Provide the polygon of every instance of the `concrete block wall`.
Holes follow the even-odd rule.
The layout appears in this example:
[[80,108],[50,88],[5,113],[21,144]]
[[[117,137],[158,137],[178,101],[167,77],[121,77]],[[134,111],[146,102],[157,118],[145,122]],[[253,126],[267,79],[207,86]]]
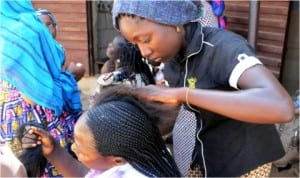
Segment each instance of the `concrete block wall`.
[[98,41],[97,46],[97,56],[95,56],[95,59],[100,62],[104,62],[107,58],[106,53],[105,55],[107,46],[118,33],[114,28],[112,22],[112,16],[110,12],[110,2],[108,1],[99,1],[98,7],[98,11],[97,18],[98,19],[97,30],[98,37],[97,38]]

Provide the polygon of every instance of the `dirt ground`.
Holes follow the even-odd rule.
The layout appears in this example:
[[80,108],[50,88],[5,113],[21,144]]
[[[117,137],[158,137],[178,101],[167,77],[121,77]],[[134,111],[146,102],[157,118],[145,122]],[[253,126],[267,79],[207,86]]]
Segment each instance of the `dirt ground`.
[[[96,84],[97,76],[93,76],[91,77],[85,77],[78,82],[78,84],[81,94],[81,98],[83,105],[84,110],[88,109],[89,103],[89,97],[94,91],[97,85]],[[283,125],[277,125],[278,128],[280,128],[280,133],[282,142],[285,148],[286,151],[288,147],[288,145],[293,134],[295,129],[299,126],[299,115],[294,117],[296,118],[291,122]],[[272,169],[271,173],[271,177],[299,177],[299,162],[293,162],[290,167],[286,167],[288,168],[282,170],[277,168],[273,166]],[[298,156],[299,158],[299,153]]]

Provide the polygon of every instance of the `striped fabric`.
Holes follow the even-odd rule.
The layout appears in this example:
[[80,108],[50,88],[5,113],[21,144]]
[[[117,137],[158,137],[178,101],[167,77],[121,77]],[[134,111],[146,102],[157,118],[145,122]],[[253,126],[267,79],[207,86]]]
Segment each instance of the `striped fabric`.
[[1,0],[0,5],[0,79],[5,80],[17,88],[18,90],[37,104],[50,109],[54,111],[56,115],[60,115],[63,109],[69,112],[72,112],[81,110],[81,106],[80,97],[76,81],[74,77],[70,72],[61,70],[64,62],[64,51],[57,41],[53,39],[49,31],[39,19],[30,1]]

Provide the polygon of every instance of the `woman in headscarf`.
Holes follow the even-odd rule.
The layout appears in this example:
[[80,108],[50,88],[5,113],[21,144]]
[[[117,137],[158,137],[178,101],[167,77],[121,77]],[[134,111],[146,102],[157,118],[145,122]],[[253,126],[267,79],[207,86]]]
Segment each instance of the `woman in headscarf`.
[[[49,31],[39,18],[30,1],[0,1],[0,17],[1,21],[0,40],[0,108],[1,130],[0,128],[1,143],[5,143],[10,146],[17,156],[22,149],[20,144],[16,138],[16,132],[20,125],[32,121],[43,124],[63,147],[71,153],[70,149],[73,139],[73,126],[81,114],[82,108],[80,97],[75,76],[69,71],[61,69],[65,59],[64,51],[60,44],[53,38]],[[44,176],[55,177],[60,175],[50,163],[47,164]]]

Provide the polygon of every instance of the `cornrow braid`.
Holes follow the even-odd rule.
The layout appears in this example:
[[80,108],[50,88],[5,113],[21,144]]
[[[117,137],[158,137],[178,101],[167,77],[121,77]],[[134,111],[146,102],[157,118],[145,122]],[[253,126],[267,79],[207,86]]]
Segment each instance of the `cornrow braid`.
[[102,97],[101,100],[96,103],[86,114],[86,122],[93,135],[97,149],[102,155],[111,156],[119,156],[125,158],[129,163],[131,165],[140,172],[150,177],[177,177],[181,175],[172,157],[166,147],[157,127],[155,118],[145,110],[145,107],[137,100],[138,99],[129,93],[133,91],[128,90],[129,95],[124,95],[125,93],[120,84],[118,88],[114,87],[110,88],[109,93],[116,92],[116,97],[105,93]]

